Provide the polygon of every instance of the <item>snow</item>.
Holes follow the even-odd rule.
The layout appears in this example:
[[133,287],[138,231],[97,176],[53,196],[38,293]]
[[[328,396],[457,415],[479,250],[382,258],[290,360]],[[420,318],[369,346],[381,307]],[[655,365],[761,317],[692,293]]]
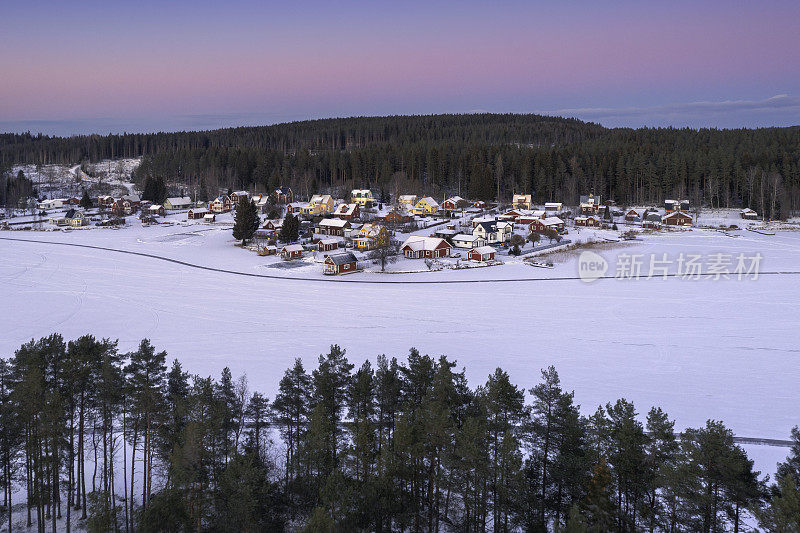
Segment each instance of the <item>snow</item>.
[[[237,245],[231,234],[231,214],[220,215],[215,226],[186,221],[186,214],[164,217],[170,223],[144,227],[134,219],[123,229],[94,228],[80,231],[2,231],[0,237],[105,247],[149,254],[203,266],[237,271],[249,275],[203,270],[148,257],[36,242],[0,241],[0,274],[6,311],[0,324],[0,355],[9,356],[24,342],[56,331],[71,339],[86,333],[119,339],[122,351],[132,350],[144,336],[199,375],[218,375],[224,366],[248,375],[252,388],[273,397],[280,376],[299,355],[310,369],[333,342],[344,346],[355,363],[382,353],[404,359],[410,346],[432,355],[443,354],[465,366],[472,386],[483,383],[496,366],[502,366],[517,384],[529,389],[539,381],[539,370],[553,363],[585,413],[622,396],[635,402],[642,415],[653,405],[664,407],[680,428],[701,426],[708,418],[722,420],[739,436],[787,439],[800,405],[800,349],[797,344],[797,303],[800,299],[798,275],[761,275],[757,280],[605,279],[585,284],[575,278],[579,249],[548,253],[556,268],[535,268],[514,257],[495,267],[386,275],[366,271],[334,279],[324,277],[321,264],[312,259],[288,263],[275,256],[262,257]],[[592,249],[610,262],[611,277],[621,254],[762,254],[761,271],[800,271],[800,231],[776,231],[775,235],[695,229],[640,234],[640,241],[594,244]],[[775,462],[785,457],[786,449],[747,445],[761,471],[773,474]],[[618,231],[569,228],[574,243],[618,239]],[[386,268],[398,271],[427,270],[422,261],[403,258]],[[493,279],[493,283],[451,283]]]

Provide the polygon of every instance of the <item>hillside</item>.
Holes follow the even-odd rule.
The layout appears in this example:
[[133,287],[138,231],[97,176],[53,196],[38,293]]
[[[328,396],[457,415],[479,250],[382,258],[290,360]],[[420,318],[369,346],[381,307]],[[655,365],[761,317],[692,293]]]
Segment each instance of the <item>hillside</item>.
[[560,200],[574,202],[579,194],[591,191],[624,203],[658,202],[673,195],[716,207],[749,206],[775,217],[785,217],[800,207],[800,127],[726,130],[654,129],[610,129],[572,119],[534,115],[500,114],[448,115],[369,117],[315,120],[258,127],[243,127],[200,132],[81,136],[66,138],[9,134],[0,134],[0,165],[47,163],[74,164],[83,161],[143,157],[136,179],[155,174],[198,191],[198,197],[214,196],[221,187],[267,190],[288,183],[302,196],[323,189],[344,191],[353,186],[371,187],[385,196],[409,191],[429,193],[438,197],[453,193],[479,198],[495,198],[498,189],[508,198],[515,191],[533,191],[537,201]]

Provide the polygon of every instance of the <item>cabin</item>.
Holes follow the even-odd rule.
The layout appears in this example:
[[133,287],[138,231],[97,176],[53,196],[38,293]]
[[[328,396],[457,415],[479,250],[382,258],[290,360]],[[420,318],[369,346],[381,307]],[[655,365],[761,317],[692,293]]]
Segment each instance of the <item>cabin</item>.
[[424,216],[433,214],[437,214],[439,212],[440,206],[436,200],[431,197],[423,197],[416,203],[412,211],[413,214],[419,216]]
[[757,220],[758,216],[757,212],[754,210],[749,208],[745,208],[740,211],[740,215],[742,219],[751,220]]
[[637,221],[641,218],[641,214],[636,210],[634,209],[630,209],[625,215],[625,220],[629,222]]
[[575,217],[574,222],[575,226],[592,227],[601,227],[602,223],[599,217],[592,215],[590,216],[581,216]]
[[324,216],[334,212],[334,201],[331,195],[325,195],[313,195],[308,203],[310,206],[310,214],[313,216]]
[[111,208],[112,213],[117,216],[122,216],[129,215],[136,211],[136,207],[130,201],[120,198],[115,201]]
[[65,213],[64,217],[52,218],[48,221],[54,225],[61,226],[80,227],[89,224],[89,220],[85,218],[83,211],[72,208]]
[[546,218],[532,221],[529,227],[530,232],[543,234],[551,230],[554,230],[560,234],[564,229],[564,221],[557,217],[548,217]]
[[274,199],[276,204],[291,204],[294,200],[292,189],[288,187],[278,187],[273,191],[272,195]]
[[334,216],[345,220],[351,220],[360,218],[360,208],[359,204],[355,203],[342,203],[337,206],[333,213]]
[[232,205],[231,198],[227,195],[221,195],[209,203],[209,209],[214,213],[225,213],[231,211]]
[[206,208],[193,208],[188,211],[187,216],[187,220],[197,220],[202,219],[205,215],[211,212]]
[[388,212],[384,218],[385,223],[404,224],[410,222],[413,218],[407,211],[400,209],[394,209]]
[[116,200],[112,196],[108,195],[102,195],[97,197],[97,204],[99,208],[110,208]]
[[406,206],[409,210],[414,207],[418,200],[417,195],[400,195],[398,199],[398,204],[401,206]]
[[490,244],[501,243],[507,242],[511,236],[513,228],[511,223],[503,221],[494,221],[490,222],[483,222],[477,225],[473,231],[473,235],[485,239],[486,242]]
[[515,220],[515,224],[520,224],[526,226],[528,226],[532,221],[542,219],[546,217],[546,212],[543,210],[534,210],[532,211],[526,211],[522,214]]
[[346,220],[335,218],[330,219],[324,219],[319,222],[318,229],[318,233],[325,235],[345,237],[345,229],[350,227],[350,222]]
[[317,242],[318,252],[327,252],[338,249],[338,241],[335,239],[323,239]]
[[440,238],[419,236],[410,236],[401,247],[401,252],[405,257],[413,259],[428,258],[432,259],[449,256],[452,246],[446,241]]
[[476,201],[472,203],[473,208],[481,209],[485,209],[486,207],[486,202],[482,201]]
[[357,270],[357,260],[354,254],[350,252],[342,253],[328,255],[325,259],[323,273],[326,275],[336,275],[354,272]]
[[470,250],[467,255],[468,260],[477,261],[491,261],[495,259],[495,254],[496,252],[494,248],[490,246],[484,246],[476,248]]
[[544,204],[544,210],[549,213],[559,213],[563,211],[563,203],[557,202],[549,202]]
[[302,258],[303,253],[304,249],[300,244],[288,244],[281,249],[281,256],[286,260],[298,259]]
[[647,220],[642,221],[642,228],[647,229],[660,229],[661,225],[660,221],[651,220],[649,219],[645,219]]
[[186,209],[190,208],[192,203],[190,197],[186,196],[182,197],[171,197],[167,198],[163,205],[166,210],[175,210]]
[[148,208],[147,213],[151,216],[165,216],[165,210],[163,206],[164,205],[152,205]]
[[362,208],[368,206],[369,203],[370,207],[374,201],[374,197],[370,189],[353,189],[350,194],[351,202],[359,204]]
[[48,199],[38,203],[36,207],[40,210],[52,209],[59,208],[63,208],[65,200],[61,199]]
[[472,234],[462,234],[453,235],[451,242],[456,248],[469,249],[485,246],[486,244],[486,239]]
[[674,211],[669,213],[662,217],[661,221],[664,225],[677,226],[687,226],[692,224],[692,217],[688,214],[681,211]]
[[512,200],[512,205],[513,209],[530,209],[532,205],[532,195],[528,194],[514,194]]
[[206,213],[203,217],[203,222],[208,223],[214,223],[216,220],[216,215],[213,213]]

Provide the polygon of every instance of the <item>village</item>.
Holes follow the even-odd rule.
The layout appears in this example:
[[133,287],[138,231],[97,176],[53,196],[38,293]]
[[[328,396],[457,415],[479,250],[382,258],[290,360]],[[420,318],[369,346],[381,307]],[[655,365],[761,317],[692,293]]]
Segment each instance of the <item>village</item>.
[[317,265],[323,274],[331,276],[361,272],[408,273],[496,266],[512,261],[545,268],[553,265],[540,257],[554,251],[593,242],[613,243],[636,239],[638,235],[694,229],[734,230],[745,224],[762,224],[753,209],[728,210],[721,219],[706,217],[703,211],[686,200],[667,199],[660,205],[623,207],[593,194],[582,195],[577,206],[555,201],[534,205],[532,194],[512,194],[507,202],[488,202],[451,196],[439,201],[430,196],[402,194],[383,203],[370,189],[354,189],[342,199],[329,194],[315,194],[301,200],[290,187],[278,187],[270,194],[255,194],[245,191],[228,191],[205,203],[187,196],[168,197],[163,203],[148,202],[133,192],[121,196],[105,195],[46,199],[0,222],[0,228],[73,231],[94,228],[119,228],[140,223],[143,228],[168,225],[232,228],[239,202],[251,202],[258,214],[258,228],[242,247],[264,258],[269,266],[286,270]]

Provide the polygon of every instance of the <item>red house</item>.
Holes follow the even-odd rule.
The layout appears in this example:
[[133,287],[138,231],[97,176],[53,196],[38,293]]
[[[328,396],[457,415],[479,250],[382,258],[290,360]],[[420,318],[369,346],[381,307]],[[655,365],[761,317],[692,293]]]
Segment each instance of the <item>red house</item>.
[[550,229],[560,232],[564,230],[564,223],[559,217],[547,217],[549,218],[540,219],[532,221],[529,226],[530,232],[540,233],[544,233]]
[[349,252],[344,253],[333,254],[326,257],[324,264],[324,274],[329,275],[336,275],[357,271],[357,260],[353,253]]
[[318,241],[318,251],[322,252],[326,252],[338,249],[338,241],[335,239],[322,239]]
[[341,219],[348,220],[358,219],[360,216],[360,208],[359,204],[355,203],[347,204],[339,204],[332,215]]
[[495,259],[495,249],[490,246],[484,246],[477,248],[472,249],[468,252],[467,259],[474,261],[490,261]]
[[594,227],[601,227],[602,223],[598,217],[594,216],[579,216],[574,219],[575,226]]
[[401,251],[405,257],[414,259],[425,258],[432,258],[449,257],[452,247],[448,242],[441,238],[417,236],[410,236],[401,247]]

